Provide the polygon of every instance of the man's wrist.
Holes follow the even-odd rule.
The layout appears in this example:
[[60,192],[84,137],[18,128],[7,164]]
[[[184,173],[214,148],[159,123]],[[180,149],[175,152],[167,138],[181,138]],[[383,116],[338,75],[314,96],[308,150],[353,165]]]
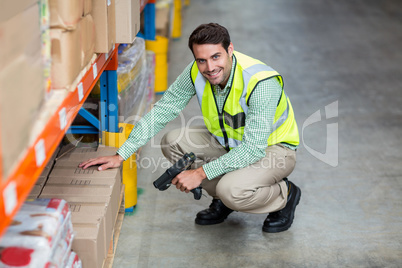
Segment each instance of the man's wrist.
[[200,176],[204,179],[208,178],[207,177],[205,172],[203,168],[201,167],[203,166],[200,167],[196,169]]
[[120,162],[124,162],[125,160],[122,156],[117,153],[116,152],[116,157],[117,155]]

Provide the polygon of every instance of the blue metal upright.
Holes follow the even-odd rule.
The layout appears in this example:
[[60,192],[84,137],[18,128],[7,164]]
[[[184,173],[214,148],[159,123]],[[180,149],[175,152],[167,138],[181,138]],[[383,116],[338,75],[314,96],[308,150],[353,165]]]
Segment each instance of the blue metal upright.
[[155,21],[156,15],[155,4],[153,3],[148,3],[145,7],[143,11],[144,17],[144,31],[143,35],[145,39],[150,40],[155,40],[156,36],[156,28]]
[[115,132],[119,132],[118,127],[119,120],[118,115],[118,99],[117,76],[117,70],[109,70],[103,72],[100,78],[100,109],[101,127],[100,131]]

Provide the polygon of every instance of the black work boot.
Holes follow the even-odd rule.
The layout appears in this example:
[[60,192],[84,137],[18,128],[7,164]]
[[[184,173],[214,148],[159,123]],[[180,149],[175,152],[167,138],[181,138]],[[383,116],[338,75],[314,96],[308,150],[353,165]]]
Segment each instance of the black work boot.
[[208,225],[217,224],[222,222],[226,219],[229,214],[233,212],[233,210],[225,206],[221,200],[217,199],[213,199],[211,204],[208,209],[203,210],[198,213],[197,213],[196,217],[195,222],[196,223],[200,225]]
[[278,211],[270,213],[269,214],[264,222],[263,228],[262,228],[264,232],[274,233],[279,232],[285,231],[285,230],[289,229],[292,224],[294,217],[296,207],[300,200],[301,195],[301,191],[299,187],[298,187],[293,183],[289,181],[286,177],[284,180],[286,182],[288,189],[288,193],[287,202],[286,206],[282,209]]

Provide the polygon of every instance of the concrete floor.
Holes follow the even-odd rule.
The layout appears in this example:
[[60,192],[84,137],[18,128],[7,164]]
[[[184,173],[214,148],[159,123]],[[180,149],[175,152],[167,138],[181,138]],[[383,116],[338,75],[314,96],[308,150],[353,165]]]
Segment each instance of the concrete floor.
[[169,130],[188,124],[201,124],[200,119],[190,120],[201,113],[195,97],[179,118],[172,122],[143,148],[139,159],[138,182],[139,197],[135,212],[125,217],[113,267],[354,267],[402,267],[402,138],[402,91],[402,2],[397,0],[375,1],[247,0],[194,0],[183,12],[183,34],[181,39],[170,43],[169,81],[172,82],[193,57],[187,47],[187,37],[198,24],[214,21],[226,26],[231,34],[235,49],[266,62],[280,72],[285,80],[285,88],[292,101],[301,137],[297,166],[289,178],[302,189],[302,198],[292,227],[287,231],[275,234],[262,233],[261,227],[266,215],[232,213],[224,223],[213,226],[199,226],[194,223],[195,213],[209,206],[211,199],[204,197],[198,201],[172,187],[164,192],[157,191],[151,184],[169,165],[158,147],[161,136]]

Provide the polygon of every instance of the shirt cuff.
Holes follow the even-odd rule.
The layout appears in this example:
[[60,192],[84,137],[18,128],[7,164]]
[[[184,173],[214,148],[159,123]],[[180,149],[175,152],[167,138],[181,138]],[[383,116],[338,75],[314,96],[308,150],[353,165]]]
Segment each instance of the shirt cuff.
[[210,162],[203,165],[202,167],[209,181],[225,173],[220,166],[216,160],[211,162]]
[[127,160],[131,155],[130,153],[124,150],[124,148],[120,147],[117,151],[116,153],[121,156],[124,160]]

